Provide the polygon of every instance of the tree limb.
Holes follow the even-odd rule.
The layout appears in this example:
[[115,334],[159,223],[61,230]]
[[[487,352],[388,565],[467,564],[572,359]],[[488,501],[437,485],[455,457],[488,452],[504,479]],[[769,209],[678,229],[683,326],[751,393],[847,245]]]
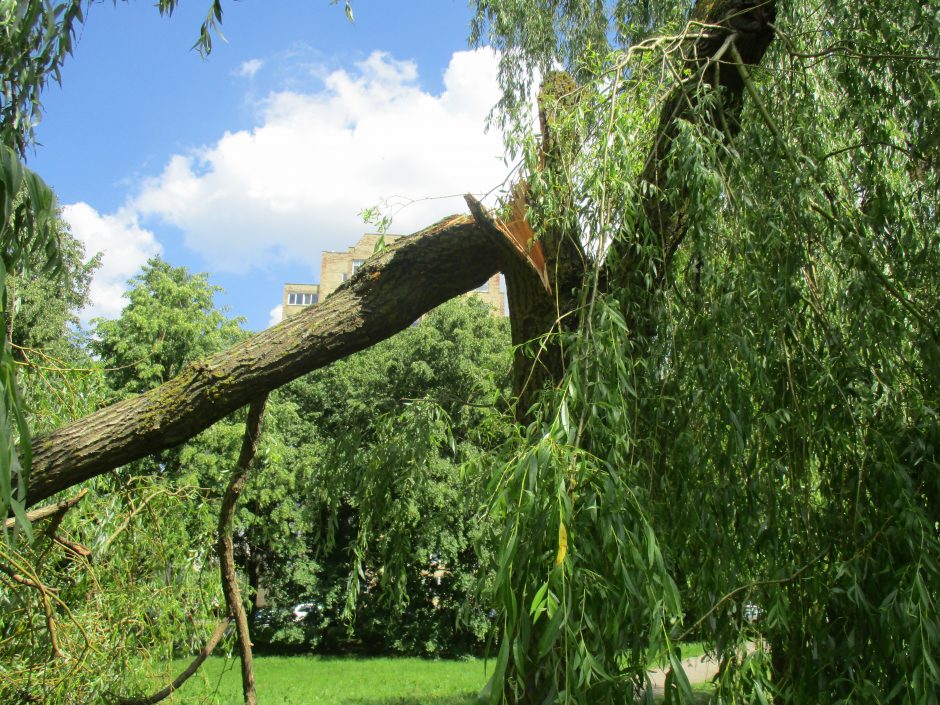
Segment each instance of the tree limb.
[[254,687],[253,662],[250,638],[246,615],[238,587],[234,556],[232,535],[234,514],[238,498],[247,480],[257,448],[267,397],[266,393],[250,404],[242,446],[235,470],[222,500],[218,525],[217,546],[223,591],[229,614],[218,625],[201,651],[185,670],[166,687],[149,696],[137,698],[119,698],[118,705],[153,705],[168,697],[196,672],[221,639],[231,621],[235,619],[240,649],[244,700],[247,705],[258,705]]
[[217,551],[219,558],[223,591],[229,612],[235,619],[240,650],[244,705],[258,705],[254,684],[252,647],[246,614],[238,586],[232,536],[234,515],[237,501],[247,480],[256,451],[268,394],[264,395],[251,403],[246,424],[241,451],[236,467],[222,501],[219,518]]
[[[88,488],[84,488],[74,496],[58,503],[42,507],[27,513],[27,518],[31,523],[39,521],[60,513],[63,513],[78,503],[88,492]],[[5,520],[5,528],[10,529],[15,525],[15,518],[9,518]]]
[[444,302],[473,289],[499,271],[499,259],[506,247],[487,229],[480,228],[469,216],[452,216],[409,237],[402,238],[366,262],[348,282],[321,303],[225,351],[188,366],[178,377],[144,394],[117,403],[34,440],[32,476],[27,498],[31,505],[73,485],[149,455],[180,444],[238,408],[293,379],[374,344],[410,326],[418,318]]
[[[641,205],[649,231],[647,244],[654,245],[655,268],[659,273],[658,287],[662,283],[672,258],[686,234],[688,194],[668,188],[669,158],[681,122],[705,120],[731,137],[739,131],[745,85],[736,64],[754,66],[762,60],[774,37],[773,23],[776,17],[776,0],[714,0],[697,2],[690,22],[702,25],[705,31],[696,34],[679,49],[681,57],[676,68],[677,76],[685,76],[663,102],[654,144],[646,160],[640,179],[644,183],[640,192],[646,194]],[[610,275],[623,286],[638,285],[634,278],[643,279],[647,272],[632,252],[643,249],[643,234],[630,232],[619,235],[615,259],[610,264]],[[719,90],[719,98],[711,109],[702,114],[696,93],[703,84]],[[729,48],[740,57],[740,62],[724,60]]]

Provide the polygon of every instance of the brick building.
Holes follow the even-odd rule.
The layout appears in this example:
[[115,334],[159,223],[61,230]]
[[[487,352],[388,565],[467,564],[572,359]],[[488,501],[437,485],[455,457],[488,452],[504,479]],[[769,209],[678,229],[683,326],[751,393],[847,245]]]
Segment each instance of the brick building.
[[[285,284],[283,299],[283,317],[286,318],[325,298],[344,282],[373,254],[380,235],[376,234],[365,234],[356,244],[342,252],[323,251],[322,255],[320,285],[304,284]],[[500,288],[500,278],[497,273],[477,289],[468,293],[480,298],[491,306],[495,315],[505,316],[504,298]],[[401,236],[385,235],[385,244],[390,244]]]

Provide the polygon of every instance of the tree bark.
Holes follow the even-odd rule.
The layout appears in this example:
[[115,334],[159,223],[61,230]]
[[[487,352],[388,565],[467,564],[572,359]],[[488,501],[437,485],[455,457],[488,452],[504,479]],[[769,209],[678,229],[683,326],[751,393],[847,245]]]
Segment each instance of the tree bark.
[[235,620],[239,643],[244,705],[258,705],[254,682],[252,647],[248,622],[239,589],[234,558],[233,533],[234,515],[238,499],[247,481],[260,438],[261,427],[267,400],[267,393],[250,404],[242,445],[236,467],[222,501],[219,518],[217,547],[223,591],[229,612]]

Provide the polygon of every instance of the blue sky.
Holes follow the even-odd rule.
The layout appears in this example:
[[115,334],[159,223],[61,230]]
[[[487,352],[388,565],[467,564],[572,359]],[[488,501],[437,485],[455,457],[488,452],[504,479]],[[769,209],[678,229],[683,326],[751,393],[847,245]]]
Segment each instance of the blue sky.
[[496,99],[495,58],[489,50],[468,51],[466,41],[470,16],[466,0],[353,0],[356,24],[347,23],[342,6],[323,0],[249,0],[224,2],[223,41],[217,38],[207,61],[191,50],[209,0],[185,0],[171,18],[161,18],[149,1],[93,4],[61,83],[44,93],[45,115],[37,130],[38,145],[27,161],[55,188],[74,234],[85,242],[87,252],[104,252],[104,264],[92,287],[93,303],[83,317],[119,315],[125,282],[152,254],[202,272],[227,291],[216,300],[258,331],[277,318],[283,282],[318,281],[321,250],[344,249],[368,229],[357,212],[388,198],[395,213],[394,232],[411,232],[447,214],[465,210],[459,194],[497,189],[507,172],[498,135],[484,133],[484,118]]

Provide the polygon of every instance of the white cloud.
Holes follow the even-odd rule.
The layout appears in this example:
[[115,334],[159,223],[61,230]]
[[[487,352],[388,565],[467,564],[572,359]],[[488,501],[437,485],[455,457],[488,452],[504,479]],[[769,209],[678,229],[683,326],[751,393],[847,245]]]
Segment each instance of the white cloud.
[[484,134],[484,117],[498,98],[496,79],[497,62],[492,50],[456,52],[444,74],[445,90],[437,96],[419,87],[417,65],[375,52],[351,71],[338,70],[324,76],[318,91],[282,91],[269,94],[261,105],[259,125],[253,129],[224,134],[215,144],[171,158],[160,175],[147,181],[129,206],[143,215],[156,217],[181,229],[186,246],[201,254],[214,270],[240,272],[285,261],[305,263],[318,272],[321,250],[346,248],[366,230],[357,212],[386,198],[398,196],[416,201],[398,212],[392,227],[394,232],[412,232],[450,213],[466,211],[460,193],[488,191],[501,182],[507,170],[501,161],[502,147],[498,134]]
[[264,61],[256,58],[242,62],[233,74],[239,77],[249,78],[249,79],[253,78],[264,65]]
[[121,209],[112,215],[102,215],[86,203],[78,202],[63,207],[63,217],[70,226],[73,235],[84,244],[86,256],[102,253],[101,266],[96,273],[90,287],[90,303],[81,313],[81,321],[85,326],[91,318],[98,317],[114,318],[118,316],[126,303],[123,297],[128,279],[137,273],[149,258],[160,254],[162,249],[152,232],[140,227],[137,215],[129,209]]
[[268,327],[274,326],[282,321],[283,315],[283,310],[282,305],[279,304],[270,310],[269,315],[268,323]]

